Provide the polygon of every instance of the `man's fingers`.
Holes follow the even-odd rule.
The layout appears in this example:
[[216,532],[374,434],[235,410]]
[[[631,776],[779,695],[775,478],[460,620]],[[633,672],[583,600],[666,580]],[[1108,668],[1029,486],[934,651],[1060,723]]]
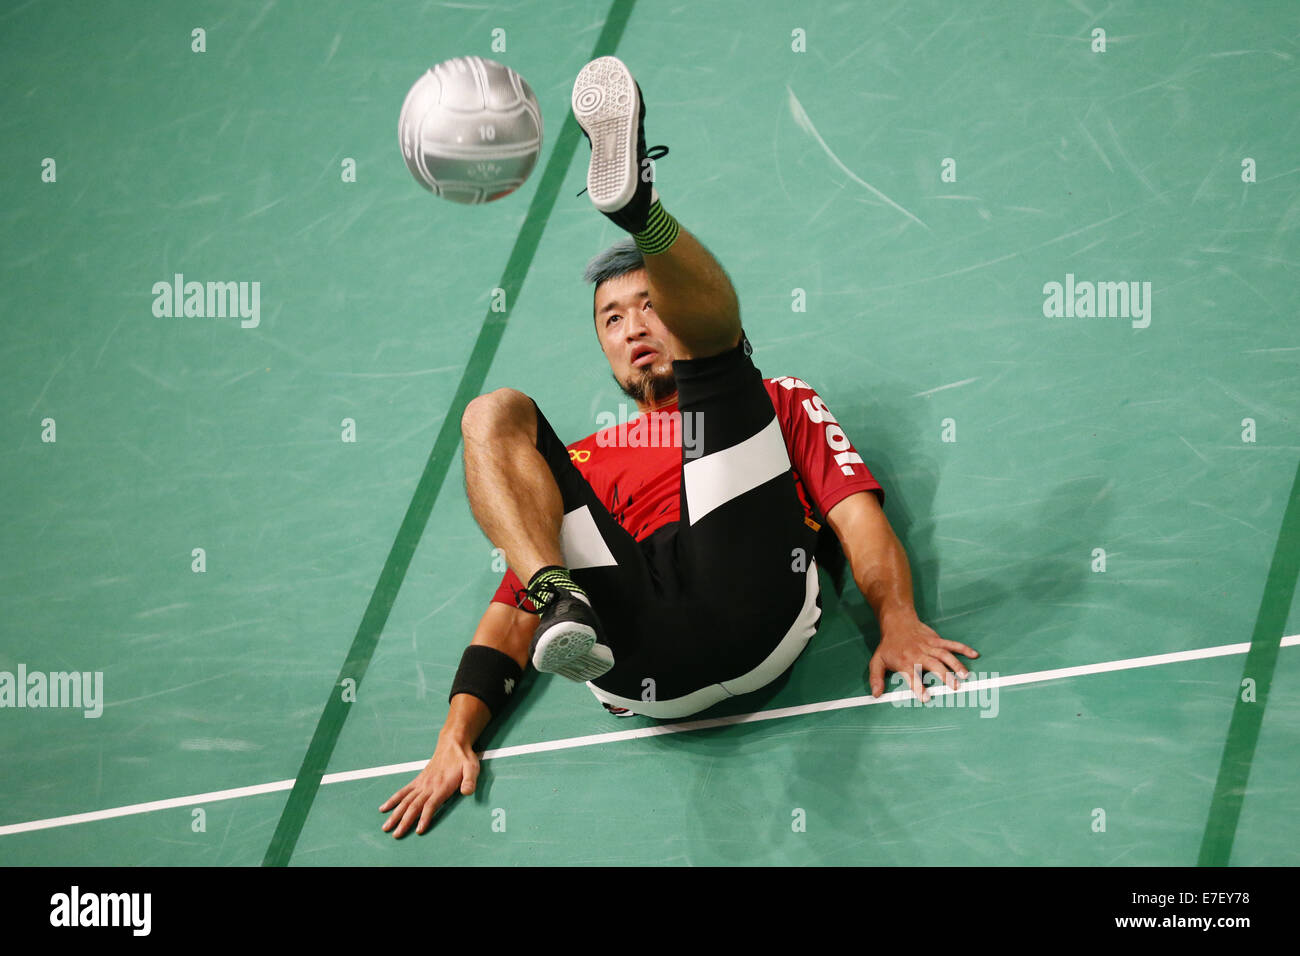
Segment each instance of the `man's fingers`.
[[382,826],[382,830],[386,832],[392,829],[400,820],[410,799],[409,793],[402,801],[400,805],[396,808]]
[[878,697],[883,692],[884,686],[884,676],[886,668],[883,661],[878,652],[871,659],[869,663],[869,683],[873,697]]
[[406,818],[415,802],[416,793],[412,792],[408,794],[394,812],[385,826],[385,829],[391,829],[395,838],[400,838],[407,828]]
[[416,830],[418,835],[422,835],[428,828],[433,816],[442,803],[441,800],[430,797],[425,800]]
[[959,642],[943,639],[941,640],[942,645],[947,649],[955,652],[967,657],[978,657],[979,653],[968,645]]
[[[955,656],[947,651],[938,651],[936,657],[950,668],[957,678],[961,679],[965,679],[969,673],[967,669],[959,662]],[[955,681],[953,685],[949,685],[955,687]]]
[[438,784],[436,789],[426,792],[423,800],[423,804],[416,830],[417,834],[422,834],[428,830],[435,815],[444,808],[457,791],[457,784],[453,775],[442,779]]
[[393,836],[399,838],[409,831],[418,818],[426,796],[412,794],[414,798],[407,804],[400,823]]
[[394,806],[412,789],[412,785],[408,784],[395,793],[383,804],[379,807],[379,812],[386,812]]
[[917,698],[924,702],[929,701],[929,695],[922,678],[923,670],[922,665],[918,664],[910,672],[906,672],[906,677],[913,692]]
[[958,661],[945,651],[938,651],[935,656],[924,658],[923,663],[924,670],[936,674],[945,686],[952,690],[956,690],[958,685],[957,674],[965,672]]
[[463,777],[460,789],[461,794],[467,796],[472,794],[476,788],[476,784],[479,771],[479,765],[475,762],[467,761],[463,771]]
[[[939,662],[932,659],[926,659],[923,669],[926,672],[935,674],[941,683],[949,689],[954,689],[955,679],[947,667],[941,665]],[[936,687],[935,683],[932,681],[926,686],[930,688]]]
[[938,675],[945,685],[951,690],[955,691],[959,689],[961,681],[969,677],[969,670],[949,652],[940,650],[933,656],[923,659],[924,669]]

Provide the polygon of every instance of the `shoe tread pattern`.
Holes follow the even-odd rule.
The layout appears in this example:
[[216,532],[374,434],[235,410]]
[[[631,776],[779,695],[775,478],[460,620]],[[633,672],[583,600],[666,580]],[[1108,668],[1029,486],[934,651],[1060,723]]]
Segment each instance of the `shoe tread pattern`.
[[591,143],[592,153],[587,182],[590,198],[597,208],[607,212],[617,211],[631,200],[636,190],[636,142],[639,118],[639,103],[634,83],[625,66],[616,57],[602,57],[585,65],[575,82],[572,100],[575,115]]
[[540,626],[535,638],[530,656],[538,672],[558,674],[573,680],[583,682],[594,679],[609,671],[613,664],[613,657],[607,646],[597,643],[597,631],[590,625],[566,616]]

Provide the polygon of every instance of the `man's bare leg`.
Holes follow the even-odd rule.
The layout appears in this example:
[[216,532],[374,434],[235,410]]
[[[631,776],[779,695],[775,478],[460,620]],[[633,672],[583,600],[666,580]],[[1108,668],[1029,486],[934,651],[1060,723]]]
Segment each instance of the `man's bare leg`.
[[650,288],[649,292],[656,313],[673,334],[686,346],[688,354],[675,356],[682,359],[701,358],[721,353],[735,347],[740,340],[741,324],[737,295],[728,276],[712,254],[689,232],[683,227],[674,243],[661,254],[644,255]]
[[564,565],[559,541],[563,507],[560,491],[545,459],[537,449],[537,423],[534,405],[524,393],[504,387],[471,400],[462,419],[466,491],[473,515],[489,540],[504,552],[507,563],[525,586],[542,567]]
[[529,654],[536,669],[583,682],[597,678],[613,667],[613,654],[601,641],[602,633],[589,597],[572,579],[564,563],[560,541],[564,501],[550,467],[537,447],[538,415],[530,398],[514,389],[502,388],[472,400],[462,419],[467,494],[474,516],[489,539],[505,553],[506,561],[528,590],[530,599],[543,615],[532,637]]
[[656,313],[689,354],[673,356],[682,359],[709,357],[737,347],[741,333],[738,299],[731,282],[716,259],[660,205],[653,179],[645,175],[648,158],[643,125],[646,109],[639,85],[620,58],[602,55],[584,66],[575,80],[571,103],[577,121],[592,149],[587,181],[590,200],[606,217],[633,236],[645,262]]

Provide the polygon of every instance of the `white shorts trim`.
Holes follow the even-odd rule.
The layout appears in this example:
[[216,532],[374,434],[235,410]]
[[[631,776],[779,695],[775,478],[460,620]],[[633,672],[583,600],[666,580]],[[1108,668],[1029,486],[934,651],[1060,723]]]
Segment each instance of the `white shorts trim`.
[[650,701],[626,699],[609,693],[589,682],[587,686],[598,700],[611,706],[625,708],[637,714],[658,719],[684,717],[698,712],[729,697],[751,692],[762,688],[785,672],[799,656],[815,632],[822,611],[817,604],[819,585],[816,561],[811,561],[807,571],[805,598],[802,608],[787,633],[764,661],[747,673],[731,680],[707,686],[684,696],[665,701]]

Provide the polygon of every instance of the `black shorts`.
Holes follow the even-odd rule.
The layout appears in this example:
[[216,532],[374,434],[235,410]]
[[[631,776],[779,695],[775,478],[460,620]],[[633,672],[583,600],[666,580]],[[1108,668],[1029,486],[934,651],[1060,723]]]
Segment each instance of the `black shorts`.
[[807,523],[776,412],[743,336],[736,348],[712,357],[673,361],[680,412],[700,423],[693,448],[684,447],[679,519],[638,542],[618,523],[571,460],[568,452],[538,408],[538,447],[556,478],[563,500],[562,552],[573,579],[590,597],[616,661],[612,670],[588,685],[600,701],[651,717],[685,717],[730,696],[759,689],[788,669],[816,630],[821,611],[815,552],[817,532]]

